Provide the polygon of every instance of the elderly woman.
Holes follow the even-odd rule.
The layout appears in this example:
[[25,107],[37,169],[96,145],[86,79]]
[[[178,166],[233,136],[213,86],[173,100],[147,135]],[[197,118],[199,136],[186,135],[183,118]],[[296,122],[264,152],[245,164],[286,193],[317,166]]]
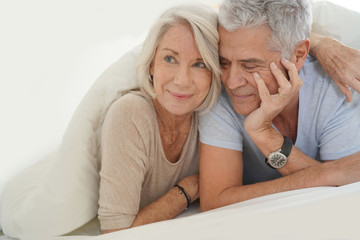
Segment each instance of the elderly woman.
[[[99,207],[98,213],[103,233],[115,231],[158,221],[174,218],[199,197],[198,170],[198,112],[210,109],[217,100],[220,88],[218,52],[217,14],[211,8],[199,5],[184,6],[172,8],[164,13],[149,32],[139,59],[137,73],[140,89],[130,92],[114,102],[108,112],[103,126],[102,139],[102,162]],[[320,61],[328,58],[326,47],[322,47],[313,53],[320,57]],[[334,44],[333,42],[323,41],[322,36],[314,36],[318,45]]]
[[212,8],[200,5],[191,5],[172,8],[164,13],[152,28],[145,41],[138,65],[137,74],[141,90],[130,92],[113,103],[104,121],[102,137],[102,162],[99,207],[98,211],[102,232],[108,232],[173,218],[183,211],[199,196],[198,181],[198,112],[211,108],[218,98],[220,86],[220,72],[218,56],[217,14]]

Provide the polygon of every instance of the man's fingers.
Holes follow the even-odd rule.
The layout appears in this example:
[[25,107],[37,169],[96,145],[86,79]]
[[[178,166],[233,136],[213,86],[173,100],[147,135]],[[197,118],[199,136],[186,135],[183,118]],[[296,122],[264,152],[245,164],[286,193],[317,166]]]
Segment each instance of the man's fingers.
[[279,85],[279,94],[287,95],[291,89],[291,84],[285,76],[283,72],[277,66],[273,61],[270,65],[270,68],[277,81]]
[[261,99],[261,100],[265,100],[264,99],[269,97],[270,95],[269,91],[265,83],[258,73],[255,72],[254,75],[255,82],[257,83],[258,91],[259,91],[259,95]]
[[298,91],[302,85],[303,83],[301,79],[298,74],[298,71],[295,65],[296,64],[294,64],[288,60],[282,57],[281,62],[283,65],[288,71],[288,72],[290,79],[291,86],[296,88],[296,91]]

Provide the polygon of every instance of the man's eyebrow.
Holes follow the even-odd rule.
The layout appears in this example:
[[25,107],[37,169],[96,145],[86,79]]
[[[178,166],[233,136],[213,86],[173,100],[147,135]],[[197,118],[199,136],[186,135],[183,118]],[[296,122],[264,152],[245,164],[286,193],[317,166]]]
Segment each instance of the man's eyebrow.
[[[247,59],[243,59],[237,60],[237,62],[244,63],[253,63],[264,64],[265,62],[265,61],[255,58],[251,58]],[[222,60],[228,61],[228,59],[223,57],[220,55],[219,54],[219,59]]]
[[262,64],[266,63],[262,60],[254,58],[250,58],[248,59],[244,59],[238,60],[239,62],[248,63],[258,63]]
[[220,55],[219,54],[219,59],[222,60],[228,60],[225,58]]

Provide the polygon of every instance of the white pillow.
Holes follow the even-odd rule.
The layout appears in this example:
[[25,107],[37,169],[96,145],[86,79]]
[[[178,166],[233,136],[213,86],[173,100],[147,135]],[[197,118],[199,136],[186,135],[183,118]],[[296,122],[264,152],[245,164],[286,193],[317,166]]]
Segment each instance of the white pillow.
[[3,192],[0,208],[0,215],[3,231],[6,235],[17,238],[32,238],[61,235],[69,232],[81,226],[95,217],[98,209],[99,159],[99,138],[104,117],[111,103],[121,96],[123,90],[131,89],[137,86],[135,70],[137,59],[141,49],[140,45],[127,53],[105,71],[89,90],[76,110],[68,126],[58,149],[53,155],[31,167],[27,168],[7,183]]
[[313,19],[312,30],[318,33],[331,36],[339,40],[345,44],[356,49],[360,49],[360,31],[357,27],[357,24],[360,23],[360,13],[335,4],[327,1],[318,1],[313,3]]

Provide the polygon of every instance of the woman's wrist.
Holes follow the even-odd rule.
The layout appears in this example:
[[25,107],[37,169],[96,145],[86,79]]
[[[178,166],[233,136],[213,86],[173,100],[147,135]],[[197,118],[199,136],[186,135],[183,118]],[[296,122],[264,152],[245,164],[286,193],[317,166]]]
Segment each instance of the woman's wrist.
[[178,189],[179,194],[180,194],[184,196],[186,200],[186,204],[187,204],[185,208],[186,210],[189,207],[192,201],[191,197],[188,193],[183,187],[178,184],[177,183],[174,187]]

